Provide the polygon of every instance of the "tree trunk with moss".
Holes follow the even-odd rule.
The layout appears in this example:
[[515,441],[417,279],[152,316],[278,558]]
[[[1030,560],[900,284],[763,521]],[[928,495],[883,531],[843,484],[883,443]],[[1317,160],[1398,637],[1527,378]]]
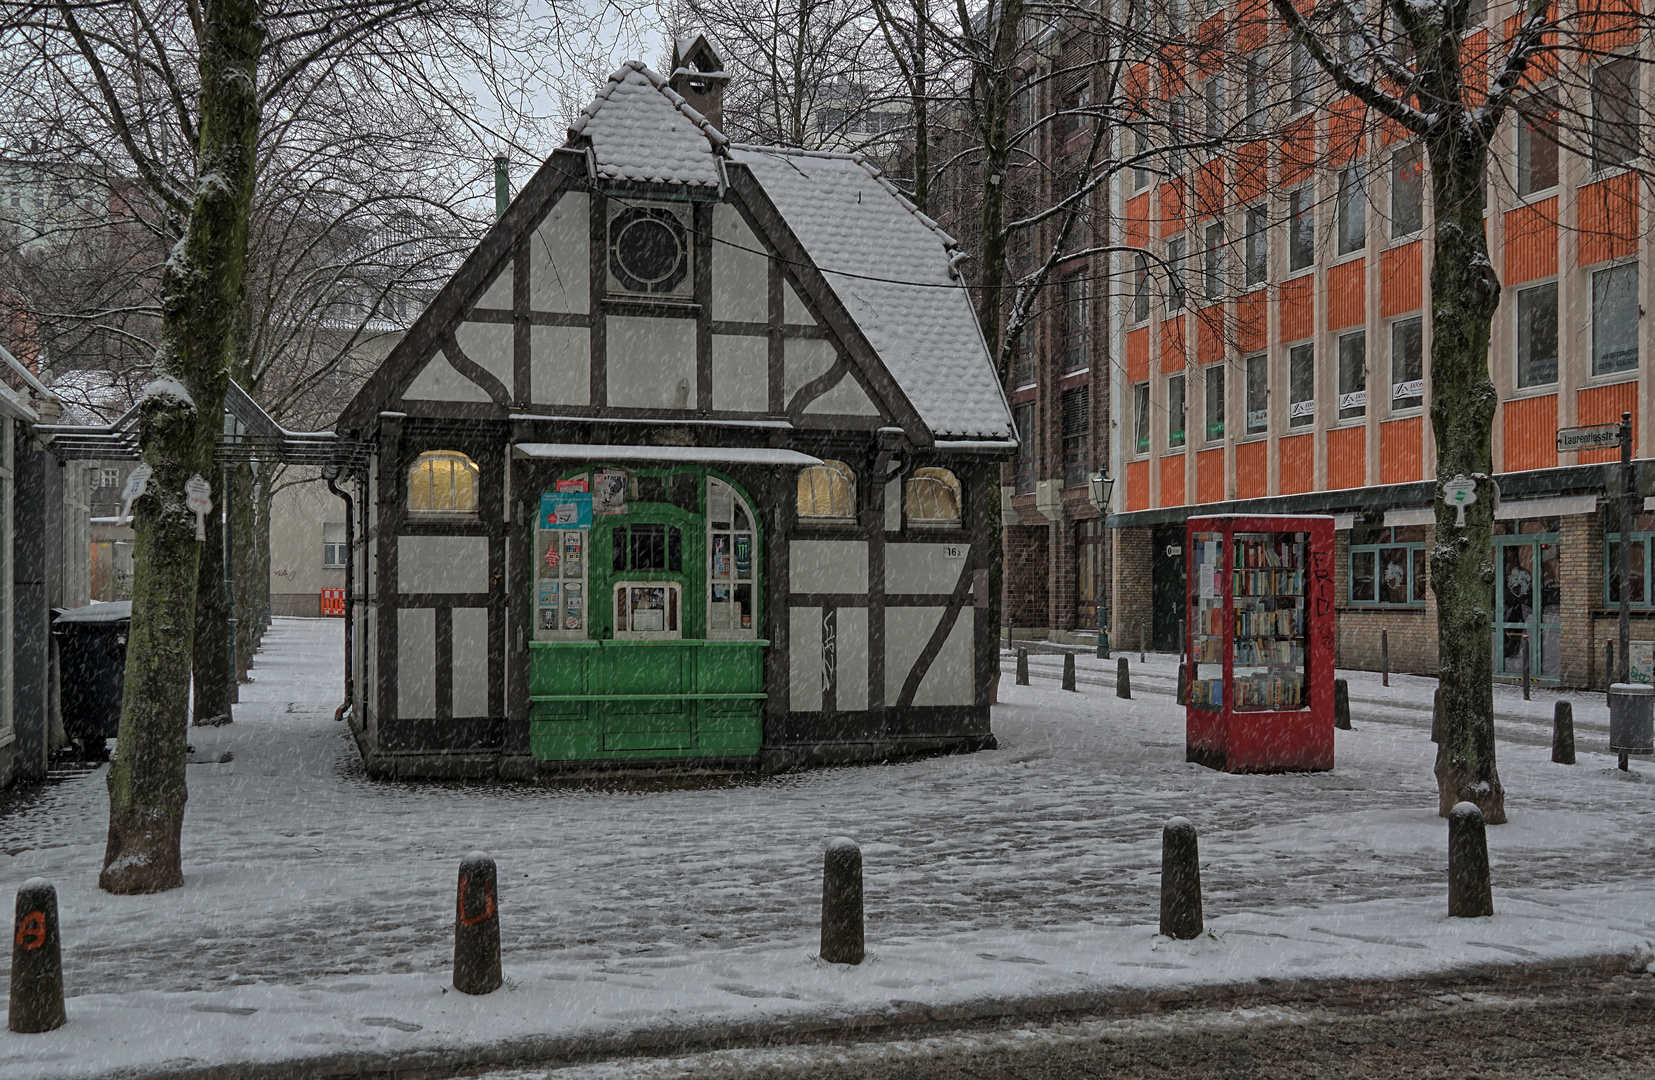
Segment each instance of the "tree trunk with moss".
[[156,358],[157,375],[139,405],[139,443],[142,460],[153,469],[146,494],[136,501],[133,598],[117,756],[109,771],[110,821],[100,887],[115,893],[143,893],[175,888],[183,883],[180,843],[185,801],[186,728],[201,549],[195,533],[195,516],[185,505],[184,485],[194,473],[210,478],[241,303],[260,114],[255,81],[265,26],[253,0],[204,0],[200,7],[197,178],[186,232],[168,262],[163,283],[161,343]]
[[[1431,416],[1437,455],[1436,498],[1436,541],[1430,557],[1431,587],[1437,596],[1440,698],[1439,740],[1435,770],[1439,788],[1439,813],[1445,817],[1460,800],[1476,803],[1489,824],[1504,823],[1503,791],[1496,768],[1492,694],[1494,570],[1492,562],[1492,435],[1498,397],[1489,375],[1490,326],[1499,302],[1500,285],[1490,259],[1484,230],[1486,146],[1446,126],[1426,141],[1432,169],[1435,221],[1432,274]],[[1463,528],[1444,494],[1444,484],[1459,476],[1476,480],[1476,501],[1465,509]]]
[[[199,563],[192,673],[194,724],[226,723],[232,718],[235,690],[227,656],[228,629],[223,577],[224,559],[223,524],[216,506],[208,521],[207,540],[202,547]],[[223,475],[220,470],[214,478],[216,488]]]

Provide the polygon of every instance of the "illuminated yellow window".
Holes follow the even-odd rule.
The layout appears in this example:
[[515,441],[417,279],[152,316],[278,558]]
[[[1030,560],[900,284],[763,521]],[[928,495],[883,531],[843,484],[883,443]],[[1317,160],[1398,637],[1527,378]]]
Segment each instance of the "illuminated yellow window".
[[478,468],[467,455],[453,451],[430,451],[420,455],[409,472],[409,510],[414,512],[475,514],[477,508],[477,486]]
[[853,520],[855,511],[855,477],[849,466],[839,461],[827,460],[822,465],[805,468],[800,473],[797,490],[797,511],[801,518],[822,518]]
[[928,467],[917,469],[906,485],[906,514],[910,523],[925,524],[958,524],[961,520],[961,484],[949,469]]

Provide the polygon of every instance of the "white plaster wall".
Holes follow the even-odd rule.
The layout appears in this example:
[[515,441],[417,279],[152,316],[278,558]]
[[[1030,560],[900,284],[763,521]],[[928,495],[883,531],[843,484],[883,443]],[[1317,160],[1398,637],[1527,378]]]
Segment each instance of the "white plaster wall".
[[818,607],[794,607],[789,610],[790,627],[789,682],[789,707],[791,711],[819,711],[823,704],[822,681],[822,609]]
[[724,335],[714,335],[712,339],[712,389],[713,407],[718,410],[768,412],[769,394],[768,339],[763,337]]
[[839,710],[858,711],[867,709],[869,696],[868,611],[864,608],[839,607],[836,613],[837,636],[836,705]]
[[678,409],[694,407],[696,396],[694,320],[609,315],[607,322],[607,392],[609,406]]
[[398,716],[405,718],[434,718],[436,713],[435,662],[435,608],[403,608],[398,610],[398,683],[397,690]]
[[[270,567],[269,590],[274,595],[304,595],[318,599],[321,588],[344,588],[344,568],[326,569],[323,565],[323,527],[326,522],[343,523],[346,515],[344,503],[330,492],[319,478],[279,488],[271,498],[269,535]],[[317,473],[313,467],[289,466],[283,477],[284,481]],[[309,615],[318,615],[319,606],[311,609]],[[219,502],[215,491],[214,502]]]
[[492,399],[482,388],[459,374],[452,366],[442,352],[438,351],[412,381],[402,395],[408,399],[462,402],[488,402]]
[[452,610],[452,711],[455,718],[485,717],[489,715],[488,687],[488,612],[485,607],[457,608]]
[[879,416],[878,408],[851,374],[847,370],[838,383],[806,407],[805,412],[860,416]]
[[784,321],[791,325],[816,325],[816,321],[811,314],[809,309],[790,282],[783,280]]
[[547,216],[534,232],[530,242],[530,306],[537,311],[584,313],[588,310],[590,265],[589,242],[589,196],[580,192],[565,192],[557,201]]
[[969,556],[969,544],[891,543],[885,549],[886,568],[885,583],[886,592],[903,594],[952,592],[967,561],[965,557],[949,558],[944,554],[948,548]]
[[806,593],[842,593],[865,594],[868,590],[868,562],[866,541],[793,540],[790,546],[790,591]]
[[514,272],[509,255],[504,265],[476,303],[475,307],[489,309],[510,311],[513,307],[513,294]]
[[493,375],[510,391],[514,384],[514,359],[513,328],[510,324],[471,322],[465,322],[455,329],[456,342],[467,357]]
[[914,608],[893,608],[885,610],[886,638],[886,677],[885,700],[887,706],[895,706],[899,700],[903,686],[914,663],[923,649],[945,609],[938,607]]
[[590,403],[590,384],[591,360],[589,330],[584,327],[536,326],[531,327],[530,395],[534,403],[578,405],[583,406]]
[[827,372],[836,360],[835,351],[831,343],[823,339],[789,339],[784,342],[784,401],[790,403],[799,389],[812,380]]
[[723,321],[764,323],[768,321],[768,257],[762,253],[765,248],[734,207],[719,204],[713,209],[712,288],[712,318]]
[[973,703],[973,656],[972,643],[975,609],[968,607],[961,610],[952,629],[916,692],[914,702],[915,706],[968,705]]
[[397,587],[401,593],[486,593],[488,589],[488,539],[480,536],[398,536]]

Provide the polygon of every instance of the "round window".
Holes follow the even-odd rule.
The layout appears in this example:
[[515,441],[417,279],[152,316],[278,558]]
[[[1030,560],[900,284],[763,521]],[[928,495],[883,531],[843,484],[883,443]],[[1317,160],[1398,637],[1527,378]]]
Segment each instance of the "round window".
[[663,208],[637,207],[624,210],[615,216],[610,225],[610,271],[623,287],[631,291],[657,294],[674,292],[682,283],[688,272],[688,245],[684,227],[672,212]]

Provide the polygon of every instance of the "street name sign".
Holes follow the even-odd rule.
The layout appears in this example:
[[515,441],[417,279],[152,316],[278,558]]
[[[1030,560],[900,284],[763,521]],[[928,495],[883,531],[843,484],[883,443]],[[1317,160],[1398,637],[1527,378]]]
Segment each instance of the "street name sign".
[[1587,450],[1612,449],[1619,447],[1620,426],[1618,423],[1559,428],[1556,438],[1557,451],[1561,453]]

